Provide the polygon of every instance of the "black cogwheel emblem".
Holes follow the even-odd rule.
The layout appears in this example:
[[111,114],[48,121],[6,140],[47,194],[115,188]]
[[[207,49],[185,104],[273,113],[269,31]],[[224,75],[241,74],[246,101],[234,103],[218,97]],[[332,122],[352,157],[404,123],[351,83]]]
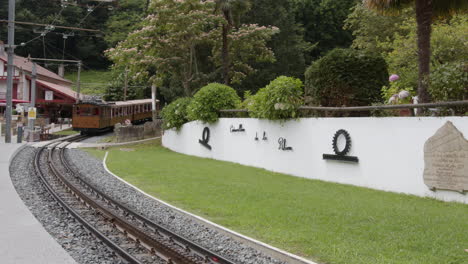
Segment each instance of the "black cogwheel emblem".
[[[333,149],[336,155],[343,156],[344,156],[350,151],[351,147],[351,138],[349,134],[346,130],[342,129],[339,129],[335,134],[333,138]],[[340,151],[338,148],[338,139],[342,134],[345,138],[346,142],[346,144],[343,150]]]

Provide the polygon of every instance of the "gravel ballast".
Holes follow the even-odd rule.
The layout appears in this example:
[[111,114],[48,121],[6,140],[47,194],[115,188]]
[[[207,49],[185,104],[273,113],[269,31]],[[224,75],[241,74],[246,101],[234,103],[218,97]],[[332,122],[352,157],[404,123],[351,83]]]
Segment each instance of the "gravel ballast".
[[[286,263],[268,256],[263,253],[220,232],[208,225],[204,224],[185,214],[148,197],[137,190],[117,179],[103,168],[102,162],[83,151],[78,149],[66,150],[66,156],[73,169],[80,172],[80,176],[104,193],[137,212],[170,230],[192,241],[237,263],[254,264],[275,264]],[[34,157],[38,149],[31,147],[24,147],[13,159],[10,166],[10,173],[13,184],[19,195],[29,209],[42,225],[69,254],[79,263],[124,263],[121,259],[113,254],[111,250],[92,235],[59,206],[41,183],[34,169]],[[46,168],[44,163],[41,167]]]
[[192,241],[237,263],[254,264],[265,264],[270,263],[274,264],[285,263],[267,256],[259,251],[215,230],[209,226],[196,221],[191,217],[150,198],[131,187],[127,185],[105,171],[100,160],[79,149],[71,149],[66,152],[67,158],[76,171],[80,171],[82,177],[87,181],[98,188],[104,193],[146,217],[174,232]]
[[13,159],[10,166],[10,174],[14,187],[25,204],[43,226],[55,239],[74,259],[78,263],[103,264],[125,263],[118,257],[116,257],[110,249],[95,238],[66,212],[58,204],[49,194],[36,175],[33,166],[35,153],[38,149],[31,147],[25,147]]

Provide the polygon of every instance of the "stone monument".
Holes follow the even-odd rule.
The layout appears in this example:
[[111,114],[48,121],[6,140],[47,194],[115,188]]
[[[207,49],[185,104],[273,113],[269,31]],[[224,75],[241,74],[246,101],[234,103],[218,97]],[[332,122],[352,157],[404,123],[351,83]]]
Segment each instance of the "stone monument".
[[468,142],[460,131],[449,121],[444,125],[432,137],[427,140],[424,146],[424,159],[425,163],[424,174],[424,182],[430,189],[434,191],[438,189],[457,191],[463,193],[468,190]]

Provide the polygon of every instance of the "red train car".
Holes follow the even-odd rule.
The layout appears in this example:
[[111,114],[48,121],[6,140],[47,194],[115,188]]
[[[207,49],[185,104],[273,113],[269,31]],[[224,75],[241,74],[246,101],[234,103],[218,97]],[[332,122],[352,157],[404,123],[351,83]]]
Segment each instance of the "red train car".
[[[114,102],[82,102],[78,103],[73,106],[73,114],[72,118],[73,130],[82,132],[82,134],[95,133],[111,130],[116,123],[123,123],[127,120],[130,120],[133,124],[151,120],[152,118],[152,99],[143,99],[141,100],[120,101]],[[156,101],[156,109],[159,109],[159,101]]]

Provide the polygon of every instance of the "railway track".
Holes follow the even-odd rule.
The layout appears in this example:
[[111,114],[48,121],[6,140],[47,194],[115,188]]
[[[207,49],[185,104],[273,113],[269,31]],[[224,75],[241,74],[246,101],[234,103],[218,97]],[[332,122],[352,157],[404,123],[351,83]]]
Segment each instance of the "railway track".
[[34,167],[39,177],[46,188],[63,209],[67,211],[91,233],[111,249],[126,262],[138,264],[155,263],[188,264],[232,264],[235,263],[196,244],[169,230],[114,200],[84,180],[79,173],[74,171],[67,160],[65,154],[66,148],[71,142],[83,140],[86,136],[77,136],[64,141],[50,143],[37,151],[34,160]]

